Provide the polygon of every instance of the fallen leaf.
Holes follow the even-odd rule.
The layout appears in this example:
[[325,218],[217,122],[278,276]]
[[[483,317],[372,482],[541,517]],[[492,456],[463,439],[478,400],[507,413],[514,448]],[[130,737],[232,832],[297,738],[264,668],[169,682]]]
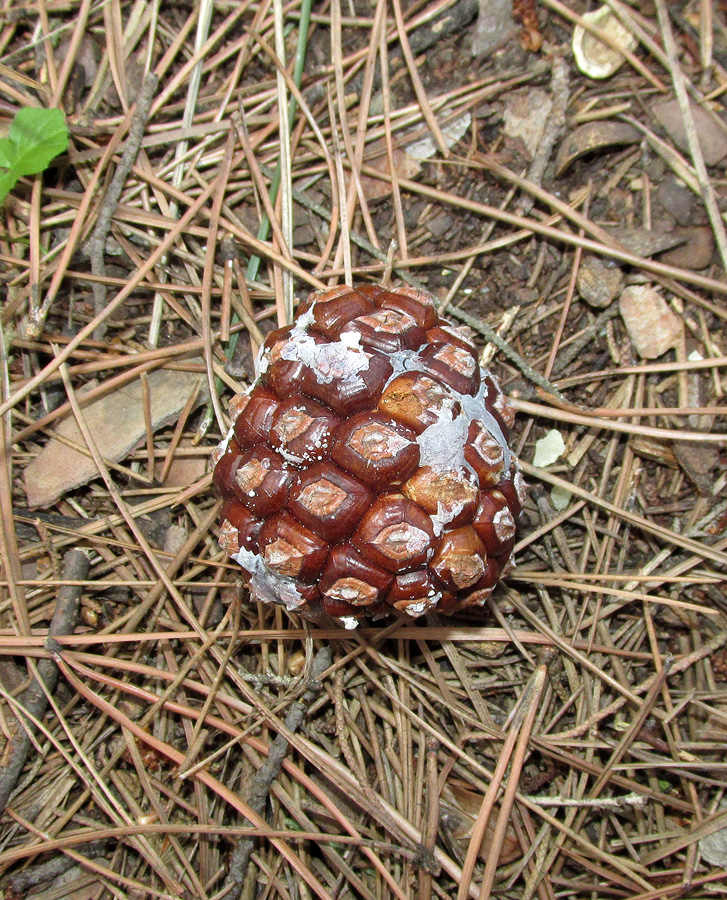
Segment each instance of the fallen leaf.
[[[109,461],[118,462],[124,458],[147,437],[141,385],[138,379],[107,396],[83,405],[83,412],[85,420],[102,456]],[[69,490],[88,482],[99,474],[92,459],[52,436],[39,455],[26,467],[23,478],[30,509],[48,506]],[[160,369],[149,374],[148,379],[151,409],[152,428],[156,430],[176,420],[201,376],[197,373]],[[56,434],[72,441],[85,448],[84,440],[74,418],[69,417],[62,420],[54,430]],[[198,405],[205,402],[208,395],[206,379],[200,387],[197,398]]]
[[[168,488],[185,488],[199,480],[206,473],[208,451],[197,447],[197,455],[184,455],[176,454],[170,466],[163,485]],[[179,444],[178,450],[195,449],[191,441],[182,440]],[[157,463],[161,467],[161,460]]]
[[660,261],[666,264],[691,270],[700,270],[708,267],[711,263],[715,248],[714,234],[708,225],[683,227],[678,226],[673,229],[673,234],[684,239],[685,243],[665,253],[660,257]]
[[632,285],[622,292],[619,302],[621,315],[631,339],[638,353],[642,358],[655,359],[674,346],[678,341],[683,331],[683,322],[670,308],[658,292],[650,285]]
[[716,446],[696,442],[682,441],[674,441],[672,445],[676,459],[683,471],[701,493],[709,494],[713,492],[715,479],[712,474],[713,469],[719,464],[719,451]]
[[[438,147],[433,138],[428,135],[420,139],[412,142],[403,148],[395,147],[392,153],[393,163],[397,177],[412,180],[421,170],[422,162],[436,154]],[[391,178],[391,165],[384,138],[371,142],[368,148],[365,161],[367,166]],[[360,180],[366,200],[376,200],[390,195],[392,188],[390,181],[367,175],[362,175]],[[441,128],[447,146],[451,147],[459,141],[471,124],[471,115],[466,113]]]
[[[449,782],[444,785],[441,796],[441,823],[449,838],[457,844],[462,853],[466,853],[470,838],[484,799],[483,795],[468,789],[455,782]],[[513,861],[521,855],[520,847],[513,829],[509,824],[501,844],[498,864],[503,865]],[[486,860],[491,853],[495,827],[500,807],[494,806],[478,852],[480,859]]]
[[631,125],[611,120],[600,120],[581,125],[567,135],[561,144],[555,162],[555,173],[558,177],[580,156],[609,148],[615,146],[637,143],[642,139],[639,131]]
[[[709,166],[715,165],[727,156],[727,134],[724,127],[715,116],[694,102],[689,103],[699,143],[705,163]],[[682,114],[677,100],[673,99],[657,103],[652,108],[652,113],[675,145],[686,154],[690,151]]]
[[552,488],[550,495],[552,505],[555,510],[560,512],[567,508],[572,498],[572,493],[566,489],[558,486]]
[[669,442],[650,437],[632,436],[629,440],[629,448],[633,453],[642,458],[651,460],[674,469],[678,468],[678,463]]
[[[722,868],[727,868],[727,827],[724,827],[702,838],[698,844],[700,853],[703,859],[710,864]],[[727,802],[723,798],[719,808],[722,812],[727,812]]]
[[[398,177],[412,180],[420,172],[422,164],[419,160],[412,157],[401,148],[394,148],[392,154],[393,164]],[[391,166],[389,156],[386,151],[385,141],[381,139],[372,143],[367,154],[366,165],[386,176],[391,177]],[[392,191],[392,186],[390,181],[365,174],[360,177],[363,193],[367,200],[376,200],[389,196]]]
[[[471,113],[464,114],[442,126],[441,131],[448,149],[454,146],[465,134],[471,123]],[[428,135],[405,146],[405,152],[410,156],[418,160],[425,160],[434,156],[438,150],[438,146],[432,136]]]
[[179,552],[188,538],[188,530],[184,525],[176,524],[171,524],[169,527],[165,536],[164,546],[163,550],[173,556]]
[[716,742],[727,743],[727,703],[717,701],[713,701],[710,705],[709,710],[705,710],[705,718],[700,724],[700,735],[702,740]]
[[661,207],[674,217],[678,225],[683,226],[689,225],[695,204],[695,195],[687,186],[681,183],[673,176],[667,176],[659,186],[656,195],[656,200]]

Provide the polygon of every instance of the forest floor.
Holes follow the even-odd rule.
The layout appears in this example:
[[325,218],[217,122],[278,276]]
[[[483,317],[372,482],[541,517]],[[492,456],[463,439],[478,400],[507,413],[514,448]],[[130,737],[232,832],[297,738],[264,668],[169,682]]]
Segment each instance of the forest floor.
[[[596,22],[609,30],[611,47],[594,40],[579,17],[596,5],[572,0],[482,0],[478,30],[476,0],[308,2],[5,0],[0,5],[0,129],[23,107],[62,107],[70,146],[43,174],[20,179],[0,208],[0,271],[3,330],[0,633],[0,890],[9,898],[297,898],[392,900],[443,898],[695,898],[724,896],[727,864],[727,450],[726,381],[727,31],[725,4],[688,0],[611,1]],[[474,329],[482,356],[518,409],[514,442],[530,491],[519,526],[515,568],[484,609],[444,618],[374,622],[353,632],[317,626],[251,600],[217,542],[219,503],[211,487],[210,454],[227,430],[229,399],[250,383],[258,344],[311,289],[351,278],[425,287],[451,320]],[[270,200],[279,163],[283,186]]]

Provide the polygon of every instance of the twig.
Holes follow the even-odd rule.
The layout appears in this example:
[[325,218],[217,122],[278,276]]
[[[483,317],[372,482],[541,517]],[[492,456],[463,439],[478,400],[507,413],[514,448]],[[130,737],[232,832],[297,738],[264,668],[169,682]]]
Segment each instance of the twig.
[[[568,75],[568,67],[562,57],[556,57],[552,64],[551,89],[553,100],[552,110],[548,116],[544,133],[539,143],[533,160],[528,171],[527,179],[534,184],[541,186],[543,176],[556,142],[560,137],[566,124],[566,113],[569,96]],[[528,214],[534,203],[534,196],[526,195],[520,204],[521,214]]]
[[[11,876],[9,882],[11,891],[17,896],[26,896],[25,892],[34,887],[50,882],[78,864],[77,859],[67,855],[60,855],[28,868]],[[78,854],[81,854],[90,859],[104,856],[107,849],[107,843],[103,839],[79,844],[74,848]]]
[[[93,282],[94,305],[95,315],[100,315],[105,308],[107,289],[102,280],[106,274],[104,257],[105,245],[111,225],[111,220],[117,207],[122,190],[139,152],[154,95],[158,85],[158,77],[153,73],[149,73],[144,80],[142,87],[137,99],[123,153],[99,210],[94,230],[87,244],[87,249],[90,257],[92,272],[99,280]],[[102,340],[106,329],[106,321],[100,321],[94,332],[94,340]]]
[[[288,742],[284,736],[279,734],[270,746],[270,751],[267,758],[251,781],[248,802],[251,808],[262,815],[271,786],[279,772],[288,750]],[[320,688],[318,680],[326,669],[330,667],[332,660],[332,654],[329,646],[325,646],[317,654],[312,664],[309,685],[302,698],[292,704],[284,720],[286,728],[293,733],[299,729],[312,702],[318,695]],[[241,895],[246,873],[254,846],[254,841],[246,838],[237,844],[233,853],[227,880],[228,885],[233,885],[226,895],[226,900],[238,900]]]
[[[31,726],[24,722],[17,722],[13,728],[13,735],[5,746],[0,771],[0,813],[4,811],[11,794],[15,787],[28,755],[31,745]],[[56,636],[72,634],[75,628],[83,588],[79,585],[65,584],[59,588],[57,602],[48,632],[47,643],[51,644]],[[51,659],[44,659],[37,664],[37,675],[19,699],[20,704],[36,719],[42,718],[47,706],[47,697],[37,677],[42,679],[48,691],[52,693],[57,683],[58,671],[56,663]],[[86,551],[71,548],[64,557],[63,581],[85,581],[90,567],[90,559]]]
[[564,400],[563,396],[551,382],[535,370],[490,326],[483,320],[469,314],[454,305],[448,309],[448,314],[458,319],[485,337],[487,341],[495,345],[503,354],[507,358],[516,365],[523,375],[536,385],[551,393],[559,399]]
[[602,330],[608,321],[616,317],[621,313],[618,304],[614,303],[597,315],[593,322],[588,326],[565,348],[561,349],[553,367],[553,374],[559,374],[570,370],[574,362],[580,357],[584,350]]
[[548,797],[537,795],[523,795],[528,799],[542,807],[603,809],[608,810],[621,809],[627,807],[644,807],[650,799],[646,796],[632,792],[623,796],[603,798],[591,798],[573,799],[560,796]]

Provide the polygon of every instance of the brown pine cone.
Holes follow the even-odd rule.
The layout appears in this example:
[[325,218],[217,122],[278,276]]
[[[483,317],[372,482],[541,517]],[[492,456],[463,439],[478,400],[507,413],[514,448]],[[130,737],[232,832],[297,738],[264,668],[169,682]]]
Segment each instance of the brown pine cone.
[[325,611],[350,629],[364,616],[397,613],[415,617],[433,609],[446,613],[484,603],[509,563],[525,487],[507,443],[515,413],[491,375],[480,368],[467,329],[454,327],[439,318],[430,295],[410,288],[389,289],[368,284],[356,287],[338,286],[313,293],[298,309],[295,324],[272,332],[261,349],[255,385],[230,403],[234,426],[214,454],[214,482],[223,498],[220,544],[241,565],[256,599],[285,605],[288,610],[313,616]]

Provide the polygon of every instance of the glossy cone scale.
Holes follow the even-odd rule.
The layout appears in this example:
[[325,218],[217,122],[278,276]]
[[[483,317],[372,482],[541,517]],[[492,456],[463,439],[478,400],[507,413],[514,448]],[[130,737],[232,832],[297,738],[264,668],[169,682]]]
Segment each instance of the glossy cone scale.
[[291,611],[315,616],[323,611],[353,628],[360,617],[395,613],[416,617],[431,609],[446,613],[485,602],[509,561],[524,487],[507,442],[515,414],[491,375],[480,368],[466,329],[455,328],[440,319],[429,295],[413,289],[361,285],[354,289],[342,285],[314,293],[299,307],[295,324],[271,333],[260,352],[256,384],[231,402],[232,429],[215,453],[214,483],[223,497],[220,542],[227,553],[241,565],[256,599],[285,605]]

